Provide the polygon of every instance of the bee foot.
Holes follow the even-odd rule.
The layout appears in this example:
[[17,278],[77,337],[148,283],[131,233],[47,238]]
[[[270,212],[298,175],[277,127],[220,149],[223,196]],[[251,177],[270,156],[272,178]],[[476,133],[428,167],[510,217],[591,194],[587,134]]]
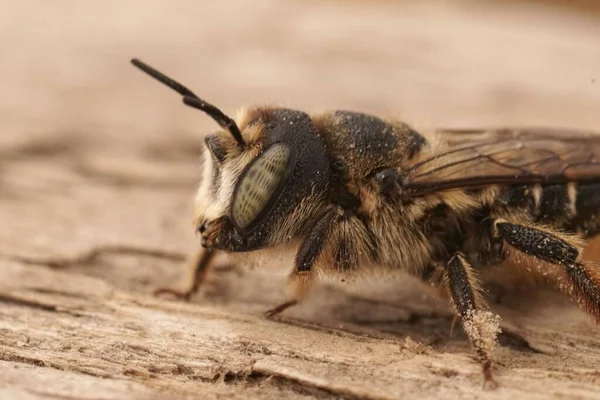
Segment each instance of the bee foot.
[[185,291],[169,288],[160,288],[154,291],[154,296],[161,296],[165,294],[171,295],[175,297],[179,300],[189,301],[194,291],[190,290]]
[[279,314],[288,308],[297,304],[299,302],[296,300],[292,300],[283,303],[279,305],[268,310],[264,313],[265,317],[270,319]]
[[490,376],[490,379],[484,379],[483,385],[483,389],[486,390],[495,390],[499,386],[497,382],[492,378]]
[[492,365],[491,361],[487,360],[482,364],[483,370],[483,377],[484,375],[483,388],[485,390],[493,390],[497,388],[498,384],[493,378],[491,369]]

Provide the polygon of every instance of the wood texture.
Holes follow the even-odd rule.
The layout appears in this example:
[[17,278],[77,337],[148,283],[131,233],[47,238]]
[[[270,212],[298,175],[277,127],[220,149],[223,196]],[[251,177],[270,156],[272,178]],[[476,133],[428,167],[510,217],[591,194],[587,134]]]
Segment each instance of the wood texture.
[[261,313],[284,298],[284,277],[291,265],[288,256],[258,262],[257,268],[234,264],[222,257],[203,291],[188,304],[150,295],[156,287],[183,282],[186,258],[197,245],[190,222],[192,200],[200,174],[198,158],[204,134],[217,127],[206,117],[180,105],[179,98],[134,70],[127,62],[135,55],[186,83],[201,96],[227,110],[249,102],[273,102],[308,110],[345,108],[401,117],[417,126],[478,127],[492,125],[550,126],[600,130],[600,20],[596,15],[531,2],[484,5],[480,2],[275,2],[209,2],[152,0],[115,2],[28,1],[3,3],[0,23],[2,92],[0,106],[0,399],[274,398],[311,399],[483,398],[492,399],[598,398],[600,387],[598,328],[572,303],[550,290],[517,290],[492,299],[504,322],[495,375],[502,386],[494,392],[483,392],[479,366],[472,358],[465,335],[458,328],[450,335],[453,318],[448,304],[429,288],[405,276],[372,278],[365,283],[331,282],[320,284],[309,299],[274,322],[264,319]]

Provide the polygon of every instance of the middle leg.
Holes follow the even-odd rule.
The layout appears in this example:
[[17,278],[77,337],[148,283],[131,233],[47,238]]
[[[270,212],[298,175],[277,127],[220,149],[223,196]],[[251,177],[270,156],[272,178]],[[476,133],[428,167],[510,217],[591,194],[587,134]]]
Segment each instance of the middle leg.
[[313,267],[325,248],[327,236],[335,219],[339,212],[337,208],[332,208],[316,223],[309,234],[301,245],[295,259],[295,263],[294,268],[288,277],[288,289],[292,294],[291,298],[285,302],[274,307],[266,311],[265,315],[270,318],[299,303],[307,294],[314,281],[314,276]]

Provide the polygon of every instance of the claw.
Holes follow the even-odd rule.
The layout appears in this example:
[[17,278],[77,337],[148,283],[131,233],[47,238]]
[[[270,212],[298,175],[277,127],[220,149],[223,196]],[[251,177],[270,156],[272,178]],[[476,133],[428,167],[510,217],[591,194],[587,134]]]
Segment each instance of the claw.
[[161,288],[154,291],[154,296],[160,296],[166,294],[168,294],[174,296],[178,299],[180,300],[189,301],[193,292],[194,291],[184,291],[168,288]]
[[268,310],[264,313],[265,317],[270,319],[271,318],[279,314],[288,308],[297,304],[299,302],[296,300],[292,300],[281,304],[275,307]]
[[489,361],[484,362],[483,367],[483,371],[484,379],[483,386],[484,390],[492,390],[497,388],[498,386],[497,382],[493,379],[491,368],[491,361],[487,360]]

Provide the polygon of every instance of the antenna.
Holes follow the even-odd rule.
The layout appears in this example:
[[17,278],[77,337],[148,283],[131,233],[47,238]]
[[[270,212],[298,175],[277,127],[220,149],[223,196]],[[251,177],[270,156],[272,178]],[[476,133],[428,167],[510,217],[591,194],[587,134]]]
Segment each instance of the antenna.
[[246,144],[237,125],[234,120],[225,114],[215,106],[201,99],[189,89],[176,81],[139,60],[134,58],[130,62],[142,71],[175,91],[183,96],[183,103],[191,107],[198,109],[209,115],[213,119],[223,128],[230,132],[233,137],[241,148],[245,148]]

